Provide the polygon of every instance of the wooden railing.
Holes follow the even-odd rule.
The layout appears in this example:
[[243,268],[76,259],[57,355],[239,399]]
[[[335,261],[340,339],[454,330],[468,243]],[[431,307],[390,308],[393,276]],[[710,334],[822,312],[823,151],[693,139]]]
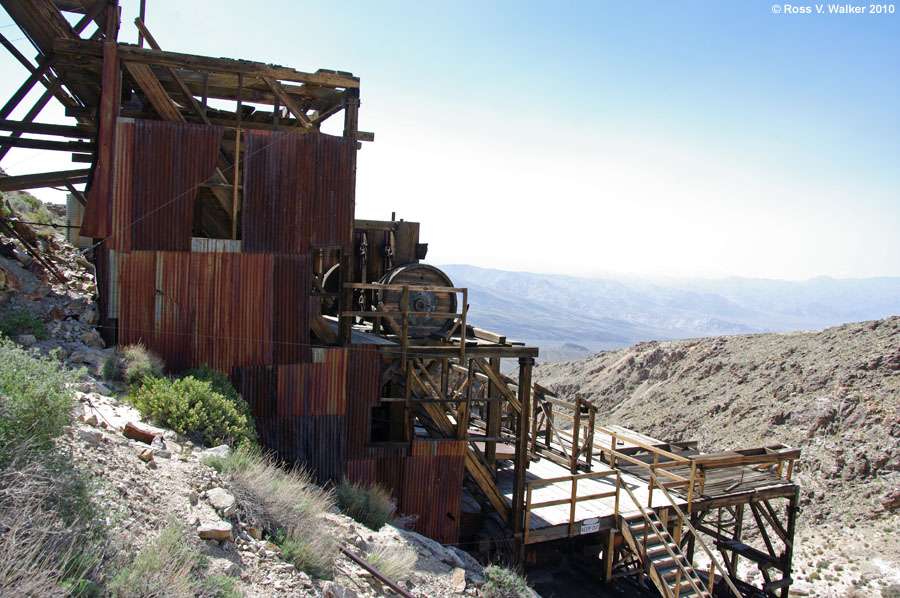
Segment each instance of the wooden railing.
[[[575,530],[577,504],[585,501],[615,497],[614,514],[618,518],[619,506],[620,473],[616,470],[605,470],[531,481],[527,483],[524,515],[525,515],[523,544],[529,544],[529,539],[531,515],[534,510],[562,505],[569,505],[568,532],[569,537],[576,535]],[[536,503],[532,501],[533,489],[548,485],[567,482],[571,483],[570,497],[563,499],[558,499]],[[608,492],[585,495],[579,497],[577,489],[579,480],[592,479],[615,476],[615,489]]]

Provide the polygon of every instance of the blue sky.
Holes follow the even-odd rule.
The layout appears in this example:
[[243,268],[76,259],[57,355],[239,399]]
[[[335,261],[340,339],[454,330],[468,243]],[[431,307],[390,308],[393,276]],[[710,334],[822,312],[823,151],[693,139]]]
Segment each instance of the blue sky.
[[[745,276],[800,279],[821,275],[841,277],[900,275],[900,15],[844,15],[816,13],[816,3],[807,4],[815,14],[773,14],[772,3],[757,0],[586,2],[269,2],[256,8],[252,3],[148,0],[148,26],[165,49],[273,62],[311,71],[321,67],[351,71],[362,79],[361,128],[377,135],[359,154],[357,214],[367,218],[397,217],[420,221],[433,263],[465,262],[487,267],[584,275]],[[15,174],[40,169],[46,159],[14,151],[0,165]],[[7,57],[0,66],[5,98],[25,76]],[[123,41],[133,40],[137,1],[124,0]],[[0,27],[10,21],[0,12]]]

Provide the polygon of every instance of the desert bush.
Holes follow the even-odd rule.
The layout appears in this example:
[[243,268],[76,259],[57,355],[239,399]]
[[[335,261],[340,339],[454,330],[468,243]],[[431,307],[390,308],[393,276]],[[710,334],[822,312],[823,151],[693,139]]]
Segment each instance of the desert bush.
[[484,579],[484,584],[481,589],[485,598],[526,598],[532,594],[525,579],[513,571],[496,565],[490,565],[484,569],[483,573]]
[[230,598],[240,596],[230,579],[222,575],[205,575],[208,564],[196,545],[192,542],[184,526],[170,522],[153,544],[145,548],[129,562],[123,564],[107,585],[108,595],[114,598],[161,598],[165,597],[180,598]]
[[336,490],[336,497],[337,505],[343,513],[376,532],[386,523],[392,520],[396,513],[396,505],[391,496],[386,490],[377,484],[368,487],[357,484],[351,484],[345,479]]
[[336,546],[323,515],[333,509],[334,501],[331,493],[316,485],[309,474],[303,469],[289,470],[279,467],[272,457],[263,453],[258,449],[239,449],[226,458],[209,458],[204,461],[229,477],[232,489],[241,507],[243,520],[262,529],[281,546],[284,557],[298,568],[316,577],[327,578],[331,576]]
[[198,436],[206,443],[212,445],[226,443],[236,447],[250,447],[255,441],[255,431],[252,421],[238,410],[233,403],[211,388],[210,383],[189,377],[173,381],[168,379],[146,377],[131,395],[130,400],[142,415],[185,436]]
[[68,371],[59,362],[47,357],[41,357],[34,351],[28,351],[17,346],[9,339],[0,339],[0,467],[4,466],[15,455],[17,450],[27,446],[32,451],[46,451],[52,448],[54,439],[60,436],[72,420],[72,410],[75,404],[74,393],[66,386],[76,380],[82,373]]
[[44,322],[38,319],[35,315],[28,311],[23,309],[4,309],[0,311],[0,334],[10,337],[22,334],[33,334],[37,340],[42,340],[48,338],[48,331]]
[[[253,422],[253,417],[252,412],[248,404],[232,385],[226,374],[218,370],[209,368],[205,363],[198,368],[191,369],[182,373],[180,377],[184,378],[191,377],[209,383],[212,390],[220,394],[226,399],[233,404],[237,411],[246,418],[248,422]],[[251,425],[250,430],[251,439],[254,443],[256,440],[255,428]]]
[[410,576],[411,570],[418,560],[418,554],[416,550],[405,544],[386,544],[379,545],[367,555],[367,561],[384,575],[393,581],[401,581],[406,579]]
[[102,369],[103,377],[108,380],[121,381],[130,386],[141,384],[147,378],[163,378],[165,371],[164,363],[161,358],[141,344],[134,344],[119,348],[105,360]]

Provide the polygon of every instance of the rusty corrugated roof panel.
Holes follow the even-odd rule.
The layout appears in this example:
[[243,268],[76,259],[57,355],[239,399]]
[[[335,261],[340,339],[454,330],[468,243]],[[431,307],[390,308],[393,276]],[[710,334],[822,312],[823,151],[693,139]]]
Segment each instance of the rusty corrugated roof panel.
[[223,127],[161,121],[135,120],[131,156],[118,156],[119,160],[132,159],[134,166],[131,178],[131,212],[126,223],[120,220],[114,223],[116,230],[131,226],[131,249],[149,249],[190,251],[194,203],[198,185],[210,179],[214,172],[224,131]]

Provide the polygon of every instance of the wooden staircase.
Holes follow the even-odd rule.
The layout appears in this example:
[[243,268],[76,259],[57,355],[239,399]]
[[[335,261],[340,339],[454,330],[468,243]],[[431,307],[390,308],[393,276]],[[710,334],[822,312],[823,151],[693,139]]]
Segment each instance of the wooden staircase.
[[631,523],[627,522],[624,517],[619,516],[619,528],[627,544],[638,557],[650,578],[664,598],[712,598],[712,595],[668,531],[652,509],[642,509],[643,522]]

